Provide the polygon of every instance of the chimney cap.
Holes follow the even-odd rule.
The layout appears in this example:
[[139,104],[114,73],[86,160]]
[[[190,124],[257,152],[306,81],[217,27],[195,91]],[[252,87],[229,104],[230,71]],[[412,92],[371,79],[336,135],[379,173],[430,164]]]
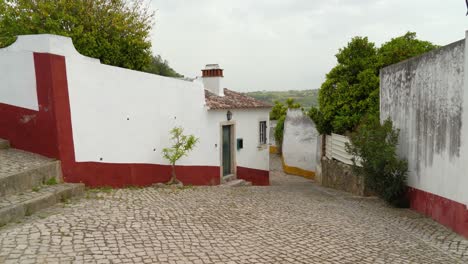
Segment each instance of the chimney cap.
[[206,64],[205,69],[220,69],[220,68],[219,64]]

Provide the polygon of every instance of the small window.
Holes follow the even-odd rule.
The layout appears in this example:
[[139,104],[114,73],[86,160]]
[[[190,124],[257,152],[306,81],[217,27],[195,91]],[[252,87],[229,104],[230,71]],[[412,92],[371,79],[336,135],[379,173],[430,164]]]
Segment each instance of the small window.
[[267,142],[267,122],[265,121],[260,121],[259,126],[259,141],[260,145],[266,144]]

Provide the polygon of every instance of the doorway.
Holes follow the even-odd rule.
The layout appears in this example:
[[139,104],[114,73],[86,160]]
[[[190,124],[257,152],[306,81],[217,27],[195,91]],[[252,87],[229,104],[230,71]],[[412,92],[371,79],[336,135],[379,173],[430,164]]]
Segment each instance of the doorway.
[[232,125],[222,125],[222,134],[221,138],[222,142],[221,156],[222,162],[221,161],[222,167],[222,177],[224,177],[235,174],[234,165],[234,155],[233,151],[234,149],[233,144],[234,132],[233,130],[234,126]]

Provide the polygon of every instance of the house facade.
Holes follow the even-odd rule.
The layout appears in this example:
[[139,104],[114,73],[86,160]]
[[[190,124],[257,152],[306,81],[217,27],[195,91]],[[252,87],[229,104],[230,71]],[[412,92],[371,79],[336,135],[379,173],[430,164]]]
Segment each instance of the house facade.
[[82,182],[89,186],[107,186],[120,187],[132,185],[142,186],[170,180],[170,165],[162,156],[162,149],[171,146],[169,130],[176,126],[183,127],[186,134],[192,134],[199,138],[199,142],[193,151],[179,161],[176,167],[177,176],[184,184],[203,185],[217,185],[226,177],[235,177],[247,180],[257,185],[269,185],[268,129],[264,127],[269,118],[270,106],[254,99],[222,87],[223,71],[216,65],[208,65],[202,72],[202,77],[193,81],[180,80],[101,64],[98,60],[83,56],[76,51],[70,38],[52,35],[28,35],[18,37],[17,41],[10,46],[0,50],[0,138],[8,139],[13,147],[61,160],[63,179],[68,182]]

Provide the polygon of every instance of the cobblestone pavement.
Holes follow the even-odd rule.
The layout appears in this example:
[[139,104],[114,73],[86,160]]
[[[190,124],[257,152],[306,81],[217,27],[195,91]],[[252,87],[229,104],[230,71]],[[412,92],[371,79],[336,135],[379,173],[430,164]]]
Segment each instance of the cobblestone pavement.
[[44,165],[52,161],[53,160],[42,156],[19,150],[15,149],[0,149],[0,177],[11,175],[13,173],[19,173],[39,166]]
[[150,188],[89,192],[86,198],[49,209],[33,216],[22,222],[8,225],[0,229],[0,263],[224,263],[460,263],[467,263],[467,241],[428,219],[408,210],[394,209],[388,207],[376,198],[360,198],[341,192],[319,187],[311,181],[299,177],[284,175],[278,168],[278,161],[275,157],[272,161],[272,186],[227,188],[213,187],[189,187],[181,189],[162,189]]

